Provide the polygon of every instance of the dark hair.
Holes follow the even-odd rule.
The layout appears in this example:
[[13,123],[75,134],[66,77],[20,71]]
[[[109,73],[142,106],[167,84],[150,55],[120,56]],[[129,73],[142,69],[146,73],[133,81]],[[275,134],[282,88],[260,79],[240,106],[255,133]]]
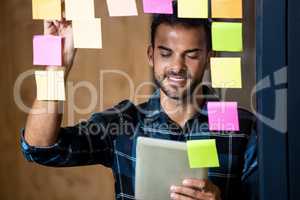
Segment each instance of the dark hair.
[[184,18],[178,18],[177,5],[177,1],[173,1],[173,14],[154,14],[152,19],[151,30],[151,45],[154,46],[155,42],[155,38],[157,29],[161,24],[165,24],[173,26],[174,25],[182,25],[188,27],[196,27],[194,28],[203,27],[204,29],[206,34],[207,44],[207,49],[211,51],[212,46],[211,41],[211,23],[208,19]]

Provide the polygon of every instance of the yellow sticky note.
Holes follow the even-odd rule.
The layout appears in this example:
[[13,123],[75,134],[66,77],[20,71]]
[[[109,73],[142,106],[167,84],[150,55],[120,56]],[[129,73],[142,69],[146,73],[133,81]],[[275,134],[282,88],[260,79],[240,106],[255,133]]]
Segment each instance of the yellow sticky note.
[[66,19],[69,20],[92,19],[95,18],[95,11],[94,0],[65,0],[65,9]]
[[193,140],[187,141],[187,149],[190,168],[202,168],[219,167],[219,162],[215,139],[204,139],[202,140]]
[[137,16],[138,14],[136,2],[136,0],[106,0],[108,8],[109,14],[110,16],[114,17],[123,16]]
[[215,88],[242,88],[241,71],[241,58],[231,58],[225,57],[227,58],[211,58],[210,63],[211,67],[211,71],[212,87]]
[[242,23],[228,22],[213,22],[212,25],[212,41],[213,51],[217,51],[240,52],[243,51],[243,40],[242,27]]
[[211,0],[211,8],[212,18],[235,18],[239,19],[242,18],[243,13],[242,10],[242,0]]
[[178,0],[178,17],[183,18],[208,18],[208,0]]
[[74,42],[74,47],[77,48],[83,48],[98,49],[102,48],[102,40],[101,25],[101,21],[100,17],[95,19],[81,20],[76,20],[72,21],[73,30]]
[[65,94],[64,75],[64,71],[60,70],[61,71],[35,71],[35,76],[37,88],[37,99],[40,100],[49,100],[64,101],[65,99]]
[[33,19],[48,20],[60,20],[61,18],[61,0],[32,0],[32,13]]

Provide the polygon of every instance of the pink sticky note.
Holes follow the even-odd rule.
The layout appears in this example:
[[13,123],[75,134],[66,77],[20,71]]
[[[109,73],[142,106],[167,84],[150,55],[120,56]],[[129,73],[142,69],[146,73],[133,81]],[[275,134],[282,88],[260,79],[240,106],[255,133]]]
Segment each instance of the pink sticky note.
[[239,131],[239,124],[238,113],[237,102],[208,102],[207,105],[208,112],[209,130],[212,131]]
[[143,0],[143,4],[144,12],[147,13],[154,13],[169,14],[173,14],[172,0]]
[[34,65],[44,65],[61,66],[62,64],[62,37],[58,36],[46,35],[35,35],[33,39],[33,61]]

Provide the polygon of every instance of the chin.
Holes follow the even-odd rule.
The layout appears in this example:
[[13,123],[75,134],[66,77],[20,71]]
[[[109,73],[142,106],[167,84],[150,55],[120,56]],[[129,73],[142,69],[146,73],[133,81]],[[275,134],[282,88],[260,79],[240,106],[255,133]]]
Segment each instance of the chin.
[[174,84],[174,82],[171,82],[167,80],[169,79],[165,79],[161,81],[156,77],[154,77],[154,81],[155,83],[161,90],[165,95],[174,100],[181,101],[182,101],[188,98],[194,92],[192,91],[196,88],[195,86],[200,82],[196,81],[194,82],[190,80],[186,81],[185,84]]
[[177,100],[182,100],[186,98],[187,94],[187,90],[184,88],[180,88],[168,85],[166,86],[162,86],[161,89],[165,94],[167,96],[172,99]]

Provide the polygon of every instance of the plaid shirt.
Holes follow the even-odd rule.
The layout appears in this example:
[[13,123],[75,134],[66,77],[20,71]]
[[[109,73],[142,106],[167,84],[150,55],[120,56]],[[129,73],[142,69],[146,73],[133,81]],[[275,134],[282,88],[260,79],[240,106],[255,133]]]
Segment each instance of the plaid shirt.
[[[115,181],[116,200],[123,200],[134,199],[135,164],[136,162],[136,143],[139,136],[181,141],[204,139],[216,139],[218,153],[220,164],[220,168],[213,168],[209,169],[209,179],[222,190],[222,200],[236,200],[254,199],[257,183],[256,134],[254,130],[255,121],[253,115],[245,110],[239,108],[240,131],[236,132],[212,132],[208,130],[208,120],[205,103],[202,109],[191,119],[187,122],[183,128],[169,118],[161,107],[159,98],[160,94],[158,89],[151,97],[148,102],[136,106],[128,100],[121,102],[116,106],[103,112],[93,114],[90,119],[71,127],[61,128],[57,143],[51,146],[42,148],[31,146],[24,140],[23,134],[21,134],[21,149],[27,160],[48,166],[57,167],[66,167],[99,164],[103,165],[112,169]],[[205,94],[211,94],[211,89],[205,88]],[[215,101],[215,98],[204,98],[208,101]]]

